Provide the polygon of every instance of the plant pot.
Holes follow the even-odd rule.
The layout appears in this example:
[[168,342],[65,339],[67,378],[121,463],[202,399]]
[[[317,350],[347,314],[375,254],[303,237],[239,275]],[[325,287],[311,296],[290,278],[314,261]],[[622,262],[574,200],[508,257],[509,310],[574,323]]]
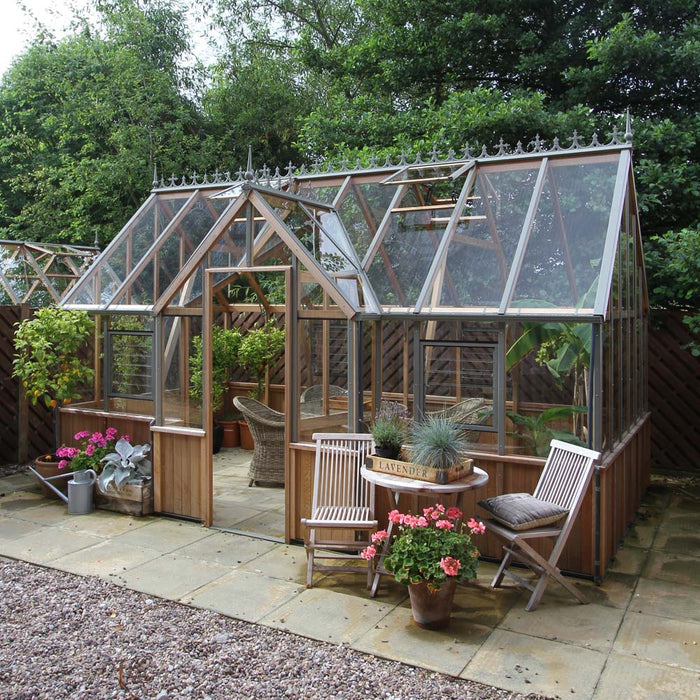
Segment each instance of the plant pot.
[[240,446],[240,431],[239,422],[236,420],[218,420],[219,425],[222,427],[223,431],[222,447],[231,448]]
[[250,450],[254,450],[254,441],[248,425],[244,419],[238,422],[240,433],[240,445],[243,449]]
[[422,628],[433,630],[442,629],[448,626],[457,583],[456,579],[449,579],[435,591],[431,591],[426,581],[416,584],[409,584],[409,593],[414,621]]
[[102,491],[99,486],[95,486],[95,505],[100,509],[137,516],[147,515],[153,513],[153,496],[152,481],[141,484],[126,484],[122,486],[121,490],[117,490],[111,486],[106,491]]
[[[69,468],[58,469],[58,464],[59,460],[52,456],[47,455],[36,459],[34,463],[34,468],[42,477],[47,478],[63,475],[73,475]],[[42,481],[39,481],[43,497],[57,500],[61,500],[59,496],[46,484]],[[61,492],[67,495],[67,486],[68,478],[51,480],[51,484]],[[52,457],[47,460],[46,457]]]
[[375,446],[375,454],[380,457],[388,459],[396,460],[399,456],[401,449],[400,447],[385,447]]
[[223,428],[215,421],[213,427],[212,436],[213,454],[217,454],[221,450],[223,439]]

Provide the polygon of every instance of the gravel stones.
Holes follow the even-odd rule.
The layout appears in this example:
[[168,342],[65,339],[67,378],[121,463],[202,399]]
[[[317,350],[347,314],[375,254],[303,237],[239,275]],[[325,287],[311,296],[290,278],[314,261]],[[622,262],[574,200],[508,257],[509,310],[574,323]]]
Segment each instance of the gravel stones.
[[0,696],[5,700],[32,700],[64,698],[90,700],[106,698],[164,700],[229,700],[242,697],[365,700],[372,698],[392,700],[432,697],[470,699],[503,699],[523,696],[370,656],[345,647],[309,640],[292,634],[228,618],[211,611],[197,609],[134,592],[102,580],[34,566],[0,558],[0,621]]

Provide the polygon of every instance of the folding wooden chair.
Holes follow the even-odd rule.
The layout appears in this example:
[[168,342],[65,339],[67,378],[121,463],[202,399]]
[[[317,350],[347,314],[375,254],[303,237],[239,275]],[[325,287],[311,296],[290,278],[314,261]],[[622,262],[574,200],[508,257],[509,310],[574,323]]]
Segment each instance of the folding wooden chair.
[[[595,462],[600,458],[600,453],[557,440],[552,440],[550,452],[535,490],[534,494],[506,494],[478,503],[500,520],[488,520],[487,529],[508,543],[504,547],[505,554],[491,586],[495,588],[500,585],[505,575],[533,592],[525,610],[533,611],[539,604],[550,578],[556,580],[582,604],[588,602],[581,592],[569,581],[563,577],[557,564],[574,524],[592,476]],[[520,562],[540,576],[534,586],[508,568],[513,560]],[[531,546],[531,542],[545,538],[554,540],[554,546],[548,558],[543,557]]]
[[[374,516],[375,498],[374,485],[361,478],[360,470],[367,456],[374,451],[374,444],[371,434],[317,433],[312,436],[316,444],[316,452],[311,516],[300,521],[310,529],[305,546],[308,558],[307,587],[312,587],[313,571],[330,571],[367,572],[367,588],[371,586],[373,571],[372,563],[361,560],[360,551],[370,543],[371,533],[377,529],[377,521]],[[357,559],[363,561],[363,566],[344,566],[337,564],[321,564],[316,560],[335,560]]]

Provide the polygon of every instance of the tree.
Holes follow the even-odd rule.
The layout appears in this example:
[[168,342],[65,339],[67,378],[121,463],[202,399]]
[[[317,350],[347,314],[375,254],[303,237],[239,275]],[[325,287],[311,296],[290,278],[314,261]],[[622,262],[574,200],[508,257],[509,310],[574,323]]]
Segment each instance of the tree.
[[103,22],[95,28],[83,21],[79,33],[60,41],[39,37],[5,75],[0,86],[0,229],[6,238],[82,243],[109,242],[150,190],[154,166],[164,163],[180,172],[197,167],[197,144],[201,137],[201,119],[194,103],[181,91],[192,84],[186,81],[177,59],[187,47],[186,38],[180,27],[182,16],[165,2],[140,3],[136,0],[95,3]]

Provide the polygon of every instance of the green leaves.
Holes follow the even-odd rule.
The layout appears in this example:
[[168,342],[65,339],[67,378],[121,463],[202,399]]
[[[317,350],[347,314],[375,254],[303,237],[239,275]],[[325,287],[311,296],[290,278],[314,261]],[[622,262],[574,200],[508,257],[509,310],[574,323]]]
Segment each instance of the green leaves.
[[22,380],[28,397],[35,405],[40,399],[50,406],[80,398],[79,387],[93,381],[95,371],[82,354],[85,350],[87,342],[94,331],[94,323],[87,313],[82,311],[71,311],[54,308],[45,308],[37,311],[34,317],[18,323],[14,341],[15,355],[13,362],[13,376]]

